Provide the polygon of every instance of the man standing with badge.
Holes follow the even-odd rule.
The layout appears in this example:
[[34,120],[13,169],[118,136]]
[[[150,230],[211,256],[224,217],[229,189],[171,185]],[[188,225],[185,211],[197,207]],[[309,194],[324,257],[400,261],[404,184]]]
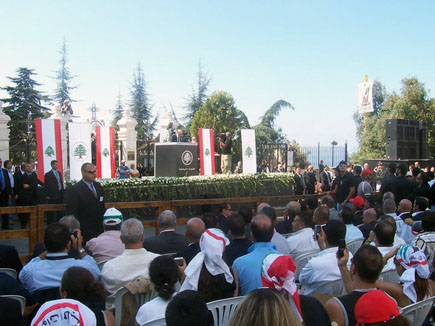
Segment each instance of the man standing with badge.
[[67,213],[75,216],[80,221],[83,238],[85,242],[97,236],[103,232],[103,217],[105,210],[104,190],[100,184],[95,181],[96,175],[96,166],[90,163],[84,163],[81,168],[82,180],[69,189],[67,195]]

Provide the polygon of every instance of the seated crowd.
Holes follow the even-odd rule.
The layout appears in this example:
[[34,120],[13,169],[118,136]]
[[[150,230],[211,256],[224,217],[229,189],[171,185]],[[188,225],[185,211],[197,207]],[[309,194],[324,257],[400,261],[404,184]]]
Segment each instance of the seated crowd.
[[[143,325],[155,319],[166,318],[166,325],[213,325],[213,318],[205,303],[227,298],[243,296],[230,321],[230,325],[386,325],[411,325],[400,313],[400,309],[432,297],[435,293],[435,211],[428,210],[430,201],[414,190],[407,193],[400,192],[401,199],[397,202],[396,193],[386,191],[380,201],[369,191],[369,186],[353,187],[351,181],[348,186],[363,196],[346,197],[338,203],[329,193],[320,198],[312,196],[306,200],[288,202],[281,221],[277,210],[268,203],[262,203],[255,208],[243,205],[233,212],[230,204],[222,204],[216,214],[208,212],[187,221],[184,235],[176,232],[176,217],[173,211],[162,211],[157,220],[160,234],[146,238],[142,222],[134,218],[124,219],[121,212],[114,208],[107,209],[102,222],[105,232],[84,243],[79,222],[70,216],[46,227],[44,239],[33,259],[18,271],[18,280],[0,273],[0,294],[19,294],[27,299],[25,315],[32,325],[49,325],[54,319],[75,320],[81,319],[83,325],[115,325],[115,318],[121,318],[121,325]],[[141,306],[136,306],[135,300],[123,300],[123,307],[117,307],[115,301],[118,291],[124,287],[130,295],[153,292],[155,296]],[[356,169],[356,174],[362,181],[370,179],[371,171]],[[394,281],[389,280],[386,273],[398,273]],[[343,184],[350,177],[342,173]],[[329,286],[336,283],[338,287]]]

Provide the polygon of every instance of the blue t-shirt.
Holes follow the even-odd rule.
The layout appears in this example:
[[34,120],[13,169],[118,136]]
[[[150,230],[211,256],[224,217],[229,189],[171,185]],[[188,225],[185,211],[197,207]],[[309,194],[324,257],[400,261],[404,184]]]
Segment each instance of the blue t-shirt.
[[119,166],[118,170],[119,174],[119,179],[125,179],[129,178],[129,174],[122,174],[121,171],[129,171],[129,168],[126,166]]

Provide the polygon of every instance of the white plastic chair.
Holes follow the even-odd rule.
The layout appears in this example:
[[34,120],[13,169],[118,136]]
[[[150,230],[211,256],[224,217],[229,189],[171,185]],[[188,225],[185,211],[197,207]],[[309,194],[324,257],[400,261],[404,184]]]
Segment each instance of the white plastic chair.
[[155,319],[147,322],[141,325],[142,326],[166,326],[166,324],[165,317],[160,317],[162,318]]
[[15,299],[16,300],[20,302],[21,307],[21,311],[22,315],[24,315],[24,311],[26,306],[26,300],[23,296],[17,295],[0,295],[0,297],[7,298]]
[[361,239],[357,239],[349,242],[350,243],[347,243],[348,250],[353,254],[359,249],[364,241],[364,240],[362,237]]
[[316,289],[312,292],[318,294],[327,294],[342,295],[346,294],[346,290],[342,279],[337,279],[339,280],[331,281],[329,282],[320,286]]
[[315,250],[313,251],[309,251],[298,256],[294,259],[296,265],[295,280],[297,280],[299,279],[299,275],[304,267],[312,257],[314,257],[318,255],[320,251],[319,250]]
[[16,270],[15,270],[11,268],[0,268],[0,272],[5,273],[10,276],[16,279],[17,279],[17,274]]
[[391,283],[398,283],[400,278],[396,270],[388,270],[390,271],[383,272],[380,274],[379,279],[381,281]]
[[236,297],[218,300],[207,303],[208,310],[210,310],[213,316],[214,326],[228,326],[230,322],[231,318],[235,311],[240,301],[245,297],[240,296]]
[[[115,294],[115,326],[121,326],[122,314],[123,298],[125,294],[129,292],[125,287],[121,287]],[[137,311],[140,307],[140,306],[156,297],[157,297],[158,293],[154,290],[152,290],[146,293],[136,294],[135,297],[137,307]]]
[[414,326],[421,326],[423,323],[434,303],[435,296],[424,300],[407,306],[401,309],[400,313],[409,320],[410,324]]

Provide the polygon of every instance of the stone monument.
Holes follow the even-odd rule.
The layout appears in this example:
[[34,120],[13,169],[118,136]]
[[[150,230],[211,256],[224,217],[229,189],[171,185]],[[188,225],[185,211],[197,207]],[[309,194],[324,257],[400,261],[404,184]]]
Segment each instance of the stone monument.
[[8,127],[8,122],[10,121],[10,117],[3,112],[2,106],[2,102],[0,100],[0,158],[4,161],[9,159],[9,135],[10,131]]
[[[126,106],[123,112],[123,117],[116,123],[119,127],[118,135],[118,139],[121,143],[119,154],[119,158],[123,158],[125,160],[128,167],[133,163],[137,166],[136,158],[137,152],[137,132],[135,129],[137,122],[134,118],[131,117],[129,108]],[[122,155],[120,154],[122,149]]]

